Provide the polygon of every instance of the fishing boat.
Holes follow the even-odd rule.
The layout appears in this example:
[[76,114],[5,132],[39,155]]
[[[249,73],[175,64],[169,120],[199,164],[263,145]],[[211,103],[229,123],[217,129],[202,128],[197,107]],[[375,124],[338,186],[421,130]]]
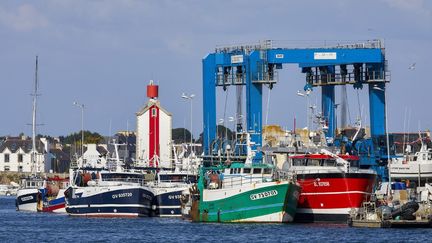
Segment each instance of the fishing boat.
[[190,213],[193,221],[204,222],[268,222],[279,223],[290,222],[294,219],[300,188],[294,181],[286,178],[279,180],[275,179],[274,174],[274,169],[273,165],[263,164],[232,163],[228,166],[222,165],[201,168],[198,183],[196,188],[192,190],[192,207]]
[[148,183],[148,186],[152,188],[154,193],[154,197],[152,203],[152,211],[151,216],[158,217],[182,217],[181,206],[181,200],[182,192],[189,189],[193,184],[197,182],[197,174],[186,171],[161,171],[156,174],[156,180]]
[[302,188],[298,202],[297,212],[295,218],[295,222],[346,222],[351,211],[357,211],[362,207],[362,203],[369,200],[372,193],[377,176],[373,170],[359,168],[359,157],[354,155],[336,154],[322,148],[319,153],[294,154],[289,156],[288,165],[287,170],[297,175],[297,180]]
[[420,185],[425,185],[423,184],[432,178],[432,149],[428,148],[426,144],[425,145],[422,140],[421,149],[413,154],[407,154],[401,157],[391,160],[390,168],[391,175],[393,179],[402,180],[407,180],[418,181]]
[[37,202],[37,211],[40,212],[66,213],[65,206],[65,198],[64,193],[69,185],[69,178],[61,178],[57,176],[44,180],[44,185],[38,189]]
[[[199,173],[198,183],[187,192],[187,190],[182,199],[184,212],[188,212],[192,221],[201,222],[267,222],[280,223],[291,222],[294,218],[296,211],[298,198],[300,191],[300,187],[290,175],[290,173],[278,173],[274,165],[262,163],[251,163],[256,153],[252,149],[249,133],[239,134],[237,141],[242,141],[233,147],[233,151],[240,151],[239,146],[244,146],[245,155],[240,154],[236,155],[228,153],[226,157],[216,156],[208,156],[204,158],[203,164],[200,168]],[[191,205],[189,209],[187,205]]]
[[151,188],[144,186],[147,176],[141,172],[119,171],[95,170],[91,168],[83,168],[72,172],[71,186],[65,191],[66,211],[69,215],[76,216],[103,217],[127,217],[150,216],[151,205],[154,195]]
[[65,191],[66,211],[69,215],[76,216],[105,217],[128,217],[151,216],[151,209],[154,193],[152,189],[147,186],[147,181],[154,181],[154,174],[148,173],[142,171],[124,170],[119,157],[118,148],[118,144],[114,143],[115,153],[115,157],[107,162],[116,170],[110,170],[94,168],[81,168],[70,172],[70,187]]
[[[182,217],[181,202],[181,198],[183,191],[188,191],[193,184],[197,182],[197,169],[200,163],[200,159],[194,154],[195,148],[201,145],[193,144],[177,144],[179,145],[172,145],[174,158],[174,170],[165,168],[154,168],[155,177],[155,181],[149,181],[147,185],[152,188],[154,195],[152,203],[152,209],[151,216],[156,217]],[[159,164],[159,157],[155,157],[157,162],[152,164]]]
[[39,189],[43,187],[44,181],[44,180],[38,177],[34,176],[35,177],[29,176],[31,177],[22,178],[20,183],[20,187],[17,192],[16,199],[16,207],[17,211],[29,211],[36,212],[37,210],[37,203],[39,191]]

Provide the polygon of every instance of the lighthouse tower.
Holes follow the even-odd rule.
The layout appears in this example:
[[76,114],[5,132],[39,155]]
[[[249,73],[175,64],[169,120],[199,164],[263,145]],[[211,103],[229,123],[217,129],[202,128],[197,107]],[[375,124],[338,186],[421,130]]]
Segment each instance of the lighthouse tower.
[[171,161],[172,120],[172,114],[168,112],[160,106],[160,103],[158,99],[158,86],[154,84],[151,79],[150,82],[147,86],[147,96],[149,99],[146,105],[139,110],[136,114],[137,118],[136,155],[137,162],[144,162],[146,166],[153,167],[159,167],[168,168],[172,167]]

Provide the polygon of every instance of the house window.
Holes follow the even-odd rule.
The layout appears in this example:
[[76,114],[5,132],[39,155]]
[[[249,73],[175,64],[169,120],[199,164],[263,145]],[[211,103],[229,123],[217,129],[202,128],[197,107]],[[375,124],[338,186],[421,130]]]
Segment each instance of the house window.
[[4,154],[4,162],[9,162],[10,161],[9,154]]
[[23,162],[23,154],[18,154],[18,162]]
[[152,117],[156,117],[157,115],[157,109],[156,108],[152,108],[151,111],[151,115]]
[[4,171],[10,171],[10,167],[9,166],[5,166],[4,169]]

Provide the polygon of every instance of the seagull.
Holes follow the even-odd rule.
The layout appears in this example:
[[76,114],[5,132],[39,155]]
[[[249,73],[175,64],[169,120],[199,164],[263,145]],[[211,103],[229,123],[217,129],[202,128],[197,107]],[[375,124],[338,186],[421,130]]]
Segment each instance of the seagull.
[[412,70],[416,69],[415,68],[416,63],[412,63],[408,68],[408,69]]

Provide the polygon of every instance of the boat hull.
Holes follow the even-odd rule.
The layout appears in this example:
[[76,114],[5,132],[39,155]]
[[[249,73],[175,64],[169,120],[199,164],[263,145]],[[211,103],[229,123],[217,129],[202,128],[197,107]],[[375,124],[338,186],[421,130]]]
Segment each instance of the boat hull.
[[153,188],[155,195],[152,204],[152,216],[157,217],[181,217],[182,215],[181,207],[181,203],[180,199],[184,190],[190,187],[176,187],[174,188]]
[[42,196],[38,202],[38,205],[37,210],[40,212],[45,212],[62,213],[66,213],[66,203],[64,195],[65,189],[60,189],[56,197],[49,197],[45,196],[45,192],[46,193],[44,189],[42,189],[38,192],[40,192]]
[[16,202],[16,209],[19,211],[27,211],[36,212],[37,210],[38,189],[36,188],[29,188],[27,189],[19,189],[17,193]]
[[376,180],[376,174],[370,173],[311,173],[305,174],[297,173],[297,179],[302,188],[302,191],[299,198],[297,212],[295,218],[295,222],[346,222],[351,210],[358,210],[361,206],[363,202],[369,200],[371,194]]
[[[298,185],[286,182],[267,182],[245,185],[231,188],[210,190],[206,188],[201,194],[203,199],[194,201],[191,210],[193,221],[208,222],[271,222],[275,223],[290,222],[293,220],[296,210],[297,202],[300,189]],[[199,201],[199,205],[195,204]]]
[[101,187],[91,187],[71,188],[66,191],[66,211],[69,215],[76,216],[101,217],[127,217],[150,216],[151,212],[151,204],[153,197],[153,193],[147,188],[139,186],[117,186]]
[[390,168],[391,172],[391,175],[393,179],[408,179],[413,180],[424,179],[428,179],[432,178],[432,163],[418,163],[410,161],[409,162],[405,164],[401,163],[397,164],[392,164]]

